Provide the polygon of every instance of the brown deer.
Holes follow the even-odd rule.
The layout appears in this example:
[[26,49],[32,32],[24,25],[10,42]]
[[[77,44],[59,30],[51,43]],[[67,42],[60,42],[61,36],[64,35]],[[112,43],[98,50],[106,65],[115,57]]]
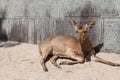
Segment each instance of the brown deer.
[[95,53],[94,48],[93,48],[88,36],[86,32],[91,28],[92,28],[93,25],[95,25],[95,22],[93,21],[87,23],[83,25],[79,25],[78,23],[73,20],[71,20],[72,23],[74,27],[76,33],[76,37],[65,35],[59,35],[51,37],[48,38],[43,41],[39,46],[39,50],[41,57],[41,64],[43,68],[44,71],[48,71],[48,70],[45,64],[48,58],[50,57],[50,60],[53,65],[59,68],[61,67],[56,63],[56,60],[59,58],[63,58],[63,57],[68,59],[72,59],[74,61],[68,62],[70,61],[64,61],[59,64],[64,65],[66,64],[69,65],[80,63],[84,63],[87,56],[90,55],[91,59],[95,60],[96,61],[104,63],[110,65],[115,66],[119,66],[119,64],[110,62],[108,61],[106,61],[96,56]]
[[[103,63],[108,65],[115,66],[120,66],[120,64],[111,62],[109,61],[107,61],[101,58],[96,56],[96,51],[94,47],[92,45],[91,41],[90,41],[87,33],[85,32],[84,33],[82,35],[82,41],[80,41],[80,42],[82,49],[82,50],[84,54],[85,58],[91,59],[97,62]],[[84,31],[87,31],[88,30],[94,26],[90,26],[93,25],[95,25],[96,22],[95,21],[86,23],[87,24],[83,24],[81,25],[76,22],[77,21],[72,20],[71,21],[73,25],[76,29],[75,30],[76,34],[75,34],[77,39],[78,36],[76,35],[79,35],[78,30],[79,32],[79,27],[82,27]]]

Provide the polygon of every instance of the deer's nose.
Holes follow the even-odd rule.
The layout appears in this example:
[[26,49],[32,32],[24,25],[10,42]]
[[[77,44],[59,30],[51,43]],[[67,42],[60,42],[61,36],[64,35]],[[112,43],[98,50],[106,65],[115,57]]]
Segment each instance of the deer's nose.
[[87,31],[84,31],[85,34]]
[[90,29],[92,28],[91,26]]

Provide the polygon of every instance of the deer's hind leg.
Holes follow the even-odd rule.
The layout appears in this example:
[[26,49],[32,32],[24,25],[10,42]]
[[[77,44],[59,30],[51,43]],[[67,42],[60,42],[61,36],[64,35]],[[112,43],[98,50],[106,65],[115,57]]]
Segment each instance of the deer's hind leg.
[[42,51],[40,52],[42,53],[40,62],[42,66],[44,71],[48,71],[48,70],[45,64],[48,58],[51,53],[51,49],[45,49]]
[[71,65],[81,63],[81,64],[85,62],[85,60],[83,56],[80,55],[82,54],[75,54],[77,53],[74,54],[74,53],[69,56],[69,58],[75,61],[63,61],[59,64],[62,65]]
[[59,66],[56,62],[58,58],[58,56],[54,55],[53,55],[50,60],[50,61],[55,67],[60,68],[61,68],[60,65]]

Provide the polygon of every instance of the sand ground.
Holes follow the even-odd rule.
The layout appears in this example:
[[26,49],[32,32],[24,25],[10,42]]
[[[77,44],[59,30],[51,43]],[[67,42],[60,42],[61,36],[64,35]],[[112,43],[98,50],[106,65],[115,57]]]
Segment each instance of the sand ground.
[[[11,44],[17,44],[13,42],[8,42],[6,43],[0,43],[0,80],[120,80],[120,67],[114,67],[99,63],[95,62],[87,62],[83,64],[67,65],[61,65],[62,69],[59,69],[55,67],[49,62],[46,63],[47,66],[49,71],[48,72],[44,72],[40,64],[40,58],[38,50],[38,45],[29,44],[23,43],[16,45],[12,45],[11,47]],[[101,52],[97,54],[97,55],[107,60],[114,62],[120,63],[120,55],[113,53],[109,53]],[[61,60],[58,60],[58,64],[60,61]]]

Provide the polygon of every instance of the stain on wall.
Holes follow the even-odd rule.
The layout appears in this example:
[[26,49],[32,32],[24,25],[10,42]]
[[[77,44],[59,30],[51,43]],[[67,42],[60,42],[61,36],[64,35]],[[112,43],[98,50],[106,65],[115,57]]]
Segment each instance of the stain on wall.
[[6,10],[4,9],[0,9],[0,41],[7,41],[8,40],[6,32],[3,28],[3,26],[2,26],[6,18]]
[[88,3],[87,2],[81,11],[81,16],[80,14],[81,20],[81,22],[88,21],[94,19],[96,17],[100,17],[100,13],[97,12],[97,10],[96,6],[95,6],[89,2]]
[[27,37],[26,29],[24,25],[20,23],[18,23],[20,24],[16,23],[12,25],[11,32],[9,34],[9,40],[14,41],[22,42],[26,42],[25,38]]

